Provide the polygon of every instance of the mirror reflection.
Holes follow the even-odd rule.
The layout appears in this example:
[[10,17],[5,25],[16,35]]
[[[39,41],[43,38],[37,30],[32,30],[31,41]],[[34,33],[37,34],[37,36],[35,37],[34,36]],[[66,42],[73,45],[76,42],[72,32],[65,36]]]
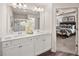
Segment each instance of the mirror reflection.
[[11,20],[10,19],[11,23],[11,30],[14,32],[27,31],[28,29],[28,32],[33,33],[33,30],[39,30],[40,28],[40,12],[44,10],[43,8],[37,7],[34,6],[34,8],[31,4],[31,6],[27,4],[23,3],[19,4],[21,3],[17,3],[15,4],[11,4],[10,9],[12,10],[12,14],[10,18]]

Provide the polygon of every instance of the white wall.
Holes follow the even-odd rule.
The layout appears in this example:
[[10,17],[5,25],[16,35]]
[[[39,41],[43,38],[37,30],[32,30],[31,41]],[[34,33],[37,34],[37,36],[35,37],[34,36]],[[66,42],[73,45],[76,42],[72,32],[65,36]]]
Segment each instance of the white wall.
[[0,3],[0,36],[2,31],[1,29],[2,25],[2,19],[1,21],[2,17],[2,5]]
[[52,4],[50,3],[46,3],[46,7],[43,12],[40,12],[40,29],[44,31],[52,32],[52,27],[51,29],[52,23]]
[[56,17],[56,24],[59,25],[60,23],[61,22],[62,22],[63,17],[65,17],[74,16],[75,18],[75,22],[76,20],[77,11],[75,12],[69,13],[57,16]]
[[[52,6],[53,7],[53,12],[52,13],[54,14],[52,16],[53,16],[53,19],[52,19],[52,39],[53,41],[52,41],[52,50],[54,52],[56,51],[56,34],[55,34],[56,33],[56,8],[71,8],[71,7],[79,7],[79,4],[78,3],[58,3],[58,4],[57,3],[54,3]],[[79,51],[78,51],[78,54],[79,54]],[[79,47],[79,44],[78,44]],[[78,36],[79,36],[79,35]],[[79,50],[79,49],[78,50]]]
[[40,12],[40,30],[43,31],[44,31],[45,25],[44,26],[45,16],[45,12]]
[[50,31],[48,32],[52,32],[52,4],[50,2],[50,5],[49,3],[45,12],[45,30]]
[[6,25],[7,21],[6,18],[7,20],[7,7],[6,9],[7,5],[3,3],[4,4],[0,4],[0,8],[1,12],[0,10],[1,16],[0,14],[1,20],[0,18],[1,23],[0,26],[1,24],[1,30],[0,28],[1,34],[1,35],[6,33],[7,32],[6,28],[7,29]]
[[[41,30],[45,31],[45,30],[52,33],[52,51],[55,52],[56,50],[56,31],[55,26],[56,28],[55,23],[56,25],[55,20],[55,18],[54,20],[55,16],[54,14],[55,14],[53,7],[53,4],[49,3],[47,3],[46,6],[45,10],[43,11],[45,12],[41,12],[40,15],[40,26]],[[53,16],[54,15],[54,18]]]
[[7,29],[6,27],[7,33],[11,33],[12,31],[11,27],[11,23],[10,22],[12,21],[13,17],[13,12],[10,6],[7,4],[7,8],[6,6],[7,10]]

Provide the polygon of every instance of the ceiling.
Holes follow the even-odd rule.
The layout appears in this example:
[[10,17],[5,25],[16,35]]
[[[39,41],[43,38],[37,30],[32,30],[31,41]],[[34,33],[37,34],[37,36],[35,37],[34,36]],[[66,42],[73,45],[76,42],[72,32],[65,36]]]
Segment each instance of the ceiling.
[[56,14],[59,15],[72,12],[76,12],[78,10],[75,8],[60,8],[56,9]]
[[30,7],[35,6],[45,8],[46,8],[49,3],[24,3],[28,5],[28,6],[32,6]]

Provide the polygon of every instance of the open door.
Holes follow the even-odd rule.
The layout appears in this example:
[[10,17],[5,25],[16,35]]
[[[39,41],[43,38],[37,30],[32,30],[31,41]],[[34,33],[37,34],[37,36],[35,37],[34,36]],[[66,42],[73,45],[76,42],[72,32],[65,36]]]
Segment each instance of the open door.
[[77,31],[78,29],[77,35],[78,33],[77,38],[78,38],[77,42],[78,40],[77,45],[78,43],[77,53],[79,56],[79,7],[78,10],[78,23],[77,21],[78,25],[77,24],[78,28]]
[[56,51],[61,51],[62,52],[74,54],[79,54],[76,52],[78,52],[77,48],[78,50],[78,39],[77,41],[78,37],[78,8],[57,8],[56,11],[56,39],[57,37],[56,44]]

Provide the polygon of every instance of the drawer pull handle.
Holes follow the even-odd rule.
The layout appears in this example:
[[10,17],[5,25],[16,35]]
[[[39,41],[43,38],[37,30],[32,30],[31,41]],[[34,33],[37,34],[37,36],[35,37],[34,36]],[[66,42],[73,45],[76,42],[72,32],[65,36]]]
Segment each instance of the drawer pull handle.
[[19,46],[20,49],[22,46]]
[[43,41],[45,41],[44,39]]
[[7,43],[6,46],[8,45]]

